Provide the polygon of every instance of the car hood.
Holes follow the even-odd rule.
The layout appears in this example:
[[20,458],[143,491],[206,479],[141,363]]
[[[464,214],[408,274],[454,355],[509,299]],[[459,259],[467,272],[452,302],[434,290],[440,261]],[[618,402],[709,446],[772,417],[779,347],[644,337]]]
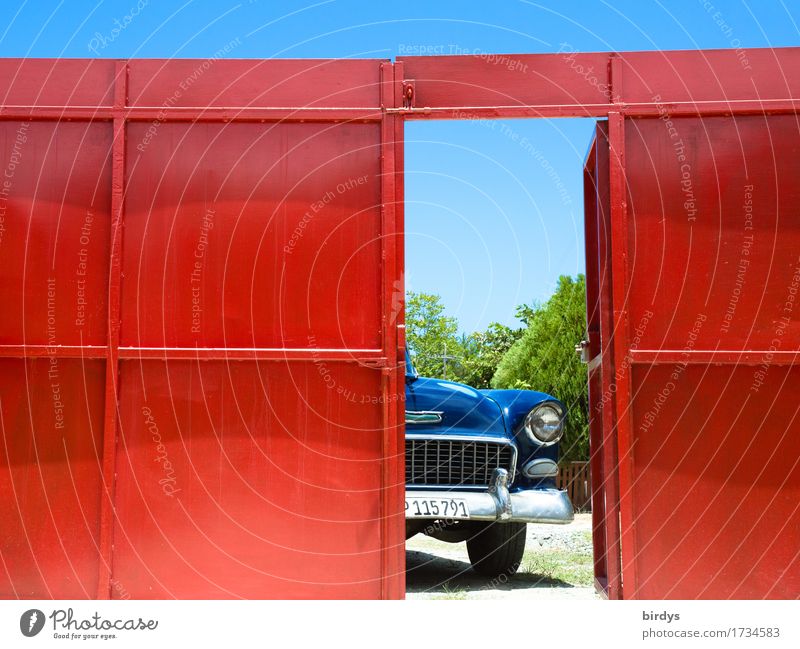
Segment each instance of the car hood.
[[[494,399],[466,385],[439,379],[421,377],[406,385],[406,408],[407,414],[406,434],[436,432],[441,434],[464,435],[472,435],[507,436],[502,409]],[[414,413],[423,413],[430,412],[441,413],[441,423],[409,423]]]

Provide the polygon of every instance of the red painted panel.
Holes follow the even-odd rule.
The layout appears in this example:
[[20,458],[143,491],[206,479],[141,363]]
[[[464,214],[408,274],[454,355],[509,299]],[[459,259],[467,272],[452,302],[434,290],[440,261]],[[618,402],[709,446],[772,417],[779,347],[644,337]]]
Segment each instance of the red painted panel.
[[[674,366],[635,367],[634,380],[637,390],[633,405],[634,435],[633,457],[634,465],[633,504],[637,582],[625,596],[650,599],[739,598],[796,598],[800,592],[800,409],[796,397],[800,368],[771,367],[758,394],[751,391],[756,368],[740,366],[689,366],[680,380],[674,380]],[[662,392],[674,384],[674,388],[665,399]]]
[[4,262],[0,265],[0,344],[76,345],[104,345],[106,340],[107,279],[110,221],[110,166],[108,156],[111,139],[111,124],[91,123],[19,122],[0,122],[0,159],[7,162],[0,183],[0,253]]
[[148,139],[149,124],[130,124],[123,266],[122,345],[151,346],[278,347],[380,349],[381,345],[381,254],[379,124],[232,124],[161,124],[152,139]]
[[97,590],[100,469],[105,372],[105,361],[55,358],[25,359],[0,359],[0,517],[0,597],[35,598],[93,598]]
[[111,106],[113,102],[113,95],[115,68],[115,60],[83,59],[40,59],[32,58],[22,59],[10,58],[0,60],[0,102],[4,107],[17,106],[45,106],[56,107],[79,106],[86,107]]
[[587,53],[573,52],[567,46],[561,54],[492,54],[478,52],[474,55],[446,56],[397,57],[404,63],[406,78],[414,81],[415,107],[455,107],[465,111],[461,118],[469,118],[469,107],[497,106],[609,104],[611,99],[611,92],[608,83],[608,53]]
[[797,97],[800,92],[800,50],[796,48],[753,49],[755,48],[721,50],[704,50],[643,52],[624,53],[620,55],[624,62],[623,79],[623,91],[626,102],[653,102],[656,95],[663,102],[739,101],[746,100],[764,101],[766,108],[771,99]]
[[[632,348],[660,351],[662,364],[638,363],[631,383],[630,444],[621,438],[621,461],[631,468],[631,478],[622,483],[624,597],[661,598],[750,598],[797,597],[800,592],[800,429],[796,396],[800,370],[791,361],[776,367],[774,353],[795,353],[800,347],[798,292],[800,288],[800,228],[793,217],[800,209],[800,190],[796,187],[800,133],[794,115],[627,120],[625,143],[629,205],[627,305],[633,325],[640,322]],[[695,357],[694,351],[728,350],[727,364],[708,364],[709,355]],[[737,352],[757,360],[749,365],[737,363]]]
[[[129,105],[139,107],[268,107],[272,108],[293,107],[377,107],[379,103],[379,76],[380,60],[336,60],[326,59],[304,60],[225,60],[212,58],[205,60],[165,60],[151,59],[130,61],[129,88]],[[231,44],[231,52],[235,51],[236,42]]]
[[[775,338],[775,320],[780,317],[784,302],[797,299],[790,286],[799,263],[800,223],[791,216],[800,210],[800,186],[795,182],[800,173],[800,129],[794,116],[748,117],[674,118],[671,129],[663,120],[646,119],[628,120],[626,128],[627,171],[631,216],[636,222],[631,231],[631,281],[630,304],[632,322],[639,322],[646,312],[660,306],[660,316],[651,320],[643,334],[639,349],[768,349]],[[780,332],[786,341],[800,342],[800,321],[794,316]],[[783,351],[796,348],[778,344]]]
[[380,371],[348,364],[260,362],[124,361],[121,372],[120,436],[114,576],[132,597],[274,597],[278,598],[381,597],[380,486],[383,426],[380,409],[373,405],[382,393]]

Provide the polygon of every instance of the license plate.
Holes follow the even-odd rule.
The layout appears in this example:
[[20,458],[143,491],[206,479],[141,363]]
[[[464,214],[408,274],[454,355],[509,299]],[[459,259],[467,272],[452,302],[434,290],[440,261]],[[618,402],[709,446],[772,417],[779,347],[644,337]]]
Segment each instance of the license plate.
[[450,518],[469,519],[470,515],[466,500],[461,498],[435,498],[420,496],[406,496],[405,501],[405,510],[406,518]]

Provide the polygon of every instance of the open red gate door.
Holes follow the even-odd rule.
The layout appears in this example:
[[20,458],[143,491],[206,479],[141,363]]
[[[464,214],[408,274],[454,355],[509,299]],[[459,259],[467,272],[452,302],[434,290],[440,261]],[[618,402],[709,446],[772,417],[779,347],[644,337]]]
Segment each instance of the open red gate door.
[[[589,314],[591,419],[593,450],[596,576],[611,598],[793,598],[800,595],[800,443],[797,390],[800,373],[800,228],[797,223],[800,132],[795,115],[708,117],[616,118],[617,133],[609,148],[606,125],[601,125],[586,164],[587,299]],[[615,189],[624,160],[626,187]],[[613,214],[623,199],[628,218]],[[617,334],[622,331],[627,344],[621,350]]]
[[0,158],[9,163],[3,188],[0,281],[0,414],[3,442],[0,446],[0,596],[33,598],[130,597],[137,598],[402,597],[404,590],[402,416],[403,369],[397,363],[402,337],[402,121],[385,111],[400,103],[401,86],[389,61],[221,61],[0,60]]
[[[594,569],[597,589],[614,599],[620,597],[620,550],[618,462],[615,423],[615,407],[616,373],[614,367],[611,248],[608,123],[604,121],[597,124],[594,140],[589,150],[584,170],[585,225],[587,308],[587,338],[583,352],[588,365],[590,446],[590,466],[593,483],[592,502]],[[619,371],[628,371],[624,365]]]

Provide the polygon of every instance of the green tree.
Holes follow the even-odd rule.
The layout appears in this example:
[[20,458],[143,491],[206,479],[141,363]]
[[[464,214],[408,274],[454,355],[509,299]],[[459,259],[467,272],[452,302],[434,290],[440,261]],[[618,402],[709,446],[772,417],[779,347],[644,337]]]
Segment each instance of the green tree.
[[407,340],[414,354],[414,363],[417,370],[421,375],[434,378],[445,378],[458,380],[458,373],[457,369],[462,357],[460,340],[457,336],[458,324],[456,318],[445,315],[445,308],[439,296],[434,294],[409,292],[406,298],[406,318]]
[[560,276],[555,293],[544,304],[520,307],[516,315],[527,324],[527,328],[501,360],[491,383],[493,388],[512,388],[537,390],[551,394],[564,402],[568,409],[567,423],[561,450],[563,460],[588,460],[589,453],[587,369],[573,349],[585,336],[585,276],[579,275],[575,278]]
[[493,377],[503,357],[522,334],[525,329],[514,329],[493,321],[484,332],[476,332],[462,337],[461,345],[463,356],[459,374],[460,381],[476,388],[489,388]]

